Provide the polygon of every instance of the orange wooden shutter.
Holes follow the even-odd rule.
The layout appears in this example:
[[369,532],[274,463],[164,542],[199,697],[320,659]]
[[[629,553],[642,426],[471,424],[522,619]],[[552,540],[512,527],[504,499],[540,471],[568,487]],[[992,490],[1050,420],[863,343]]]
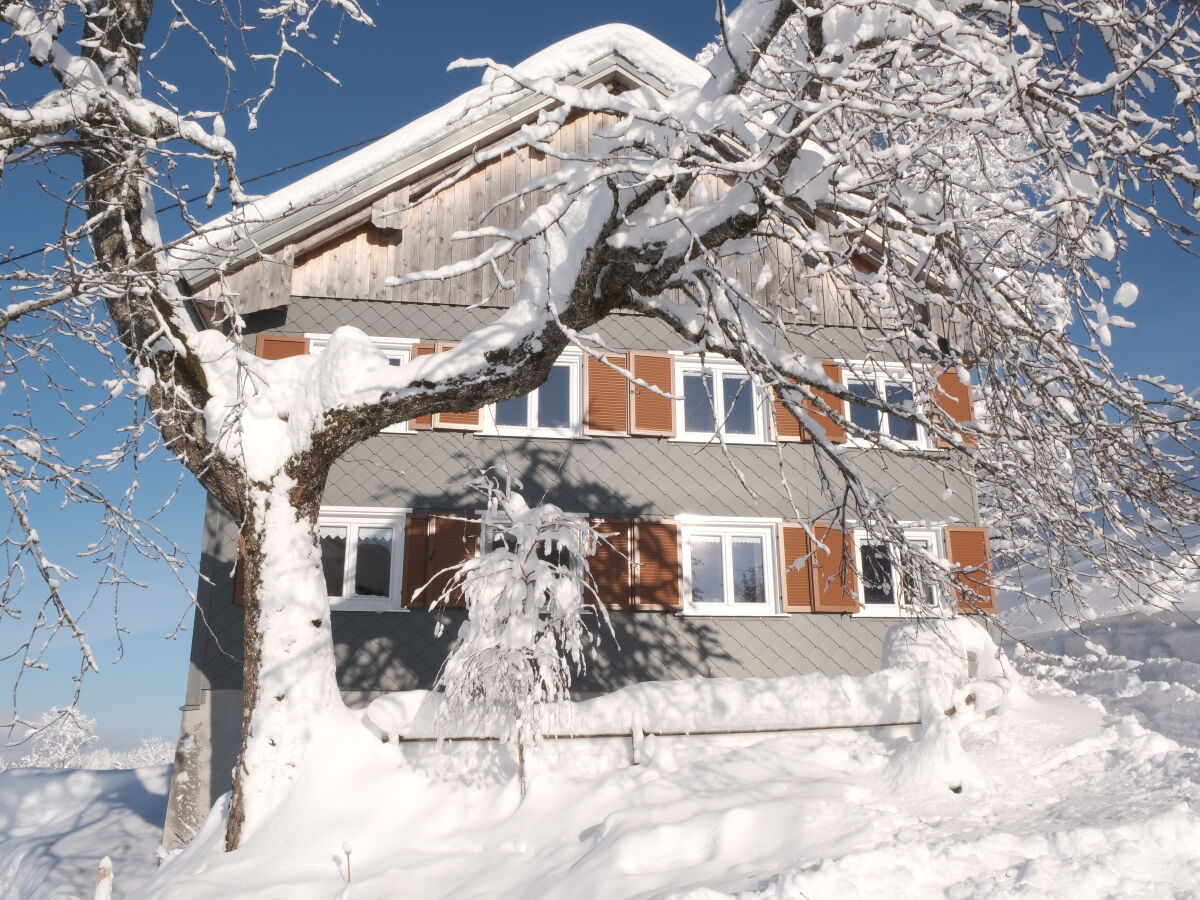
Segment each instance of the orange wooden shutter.
[[[430,604],[439,597],[453,575],[449,568],[474,556],[479,542],[480,521],[455,514],[431,517],[427,547],[426,559],[427,573],[430,583],[426,591]],[[460,590],[456,589],[449,600],[448,607],[460,607],[464,605]]]
[[[631,435],[674,436],[674,400],[634,384],[631,394]],[[674,394],[673,375],[673,360],[669,354],[653,352],[635,351],[631,353],[631,370],[636,377],[667,394]]]
[[[413,418],[410,422],[411,427],[415,430],[429,430],[433,428],[434,415],[426,415]],[[436,345],[431,342],[423,342],[415,345],[412,352],[413,358],[425,356],[433,354],[436,350]]]
[[[974,420],[973,403],[969,380],[965,383],[959,379],[958,368],[942,370],[938,375],[935,402],[950,420],[961,423]],[[977,443],[972,435],[963,433],[962,437],[967,446],[974,447]],[[936,444],[940,447],[950,447],[949,443],[939,438]]]
[[817,522],[813,528],[814,536],[826,549],[817,546],[811,557],[813,586],[813,608],[815,612],[830,613],[853,613],[858,611],[858,591],[853,536],[828,523]]
[[414,595],[425,583],[428,577],[427,570],[427,542],[429,517],[425,515],[410,515],[406,518],[402,583],[402,605],[412,608],[429,608],[432,597],[429,591],[422,591],[414,600]]
[[255,355],[268,360],[277,360],[299,355],[307,354],[309,350],[309,340],[303,337],[259,334],[256,339]]
[[[477,431],[480,427],[480,414],[479,410],[464,412],[444,412],[435,414],[433,418],[433,427],[456,430]],[[437,342],[437,352],[444,352],[456,347],[457,343],[445,342]]]
[[636,567],[635,594],[636,608],[640,610],[680,609],[681,605],[681,577],[679,536],[677,523],[673,522],[638,520],[635,524]]
[[776,439],[781,442],[806,441],[811,439],[797,417],[790,412],[781,400],[776,391],[773,401],[774,422]]
[[[846,442],[846,434],[841,425],[835,424],[832,419],[814,404],[809,403],[809,413],[817,423],[822,426],[825,436],[831,443],[840,444]],[[821,399],[835,412],[844,417],[845,413],[845,405],[842,400],[820,390],[815,390],[816,395]],[[836,382],[842,382],[841,366],[829,361],[823,363],[824,374],[830,379]]]
[[632,521],[623,519],[593,519],[593,525],[608,538],[601,540],[590,562],[590,569],[599,600],[606,606],[615,609],[629,609],[632,605],[632,545],[631,541]]
[[810,558],[811,544],[808,534],[802,526],[791,524],[780,525],[781,571],[781,583],[783,587],[783,607],[785,612],[811,612],[813,596],[812,562]]
[[980,527],[947,526],[945,530],[949,560],[955,569],[954,578],[961,587],[956,592],[958,600],[959,613],[983,612],[996,613],[994,586],[991,582],[991,559],[987,528]]
[[[585,407],[584,428],[585,434],[608,435],[626,435],[629,431],[629,383],[624,376],[593,356],[587,355],[585,362]],[[628,367],[626,354],[606,354],[604,359],[623,368]]]

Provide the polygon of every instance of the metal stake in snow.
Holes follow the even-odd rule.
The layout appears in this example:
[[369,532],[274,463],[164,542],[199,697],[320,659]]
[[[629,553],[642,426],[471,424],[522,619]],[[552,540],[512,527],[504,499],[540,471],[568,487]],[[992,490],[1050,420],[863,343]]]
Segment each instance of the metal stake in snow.
[[110,858],[106,856],[101,861],[97,870],[94,900],[112,900],[112,895],[114,879],[114,872],[112,863]]
[[343,842],[342,848],[346,858],[347,867],[346,873],[347,883],[352,881],[351,863],[351,859],[350,859],[352,851],[351,845],[347,842]]

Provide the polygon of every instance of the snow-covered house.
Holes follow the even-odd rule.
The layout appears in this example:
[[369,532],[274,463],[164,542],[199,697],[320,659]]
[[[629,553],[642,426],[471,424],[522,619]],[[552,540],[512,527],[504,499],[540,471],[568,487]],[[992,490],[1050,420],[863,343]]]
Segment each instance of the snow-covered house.
[[[591,565],[616,633],[577,688],[596,692],[632,682],[694,676],[865,673],[877,667],[884,631],[922,597],[907,596],[897,578],[866,585],[854,569],[890,573],[886,549],[822,523],[830,511],[817,488],[816,453],[800,423],[771,397],[759,396],[738,366],[708,359],[704,370],[679,337],[654,319],[616,314],[600,327],[621,364],[674,398],[636,388],[596,360],[566,351],[545,383],[529,396],[468,413],[443,414],[388,429],[341,460],[327,482],[320,538],[344,693],[354,702],[385,692],[431,686],[455,629],[436,637],[426,594],[414,598],[415,590],[451,563],[479,551],[478,498],[465,486],[473,469],[503,465],[520,477],[527,497],[601,520],[613,537]],[[479,251],[479,240],[451,241],[452,233],[472,227],[482,212],[555,161],[535,154],[507,154],[446,191],[421,199],[473,150],[494,145],[546,107],[544,98],[516,90],[505,101],[480,106],[478,93],[468,94],[256,205],[264,221],[184,263],[179,276],[207,321],[220,321],[227,303],[243,316],[252,346],[265,358],[321,352],[333,330],[348,324],[362,329],[395,361],[437,352],[496,315],[513,293],[490,274],[391,287],[387,275],[434,268]],[[186,839],[217,795],[228,789],[241,727],[241,611],[235,572],[237,525],[211,501],[204,523],[202,570],[183,723],[186,779],[174,786],[168,840]],[[973,483],[928,461],[891,456],[885,462],[832,428],[827,433],[880,481],[931,553],[968,568],[987,564],[987,547]],[[697,64],[636,29],[612,25],[567,39],[522,64],[525,70],[589,88],[675,90],[703,76]],[[907,391],[886,360],[865,360],[862,339],[834,290],[797,272],[759,280],[750,260],[744,277],[776,298],[808,354],[825,360],[828,374],[866,390]],[[585,146],[599,126],[594,116],[579,114],[554,138],[563,151]],[[928,445],[920,430],[861,409],[898,441]],[[943,387],[961,419],[971,419],[969,389],[952,376]],[[815,524],[830,551],[793,567],[811,548],[801,521]],[[517,203],[509,201],[491,214],[501,226],[516,223]],[[850,561],[846,578],[820,577],[840,570]],[[709,393],[724,416],[713,416]],[[720,426],[725,448],[712,440]]]

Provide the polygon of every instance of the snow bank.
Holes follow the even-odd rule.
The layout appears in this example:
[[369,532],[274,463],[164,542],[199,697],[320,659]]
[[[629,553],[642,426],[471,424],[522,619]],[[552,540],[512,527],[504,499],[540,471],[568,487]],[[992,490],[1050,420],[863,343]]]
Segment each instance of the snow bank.
[[93,897],[98,865],[106,855],[114,861],[115,897],[127,896],[151,876],[157,866],[156,849],[160,842],[165,815],[170,766],[158,766],[132,770],[11,769],[0,773],[0,896],[25,900],[61,900]]

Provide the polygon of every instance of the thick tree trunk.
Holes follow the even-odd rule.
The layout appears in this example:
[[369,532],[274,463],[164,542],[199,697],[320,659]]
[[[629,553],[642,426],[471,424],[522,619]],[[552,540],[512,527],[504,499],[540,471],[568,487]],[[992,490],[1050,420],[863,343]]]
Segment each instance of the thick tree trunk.
[[[290,474],[278,474],[270,484],[252,485],[243,529],[244,641],[244,689],[242,742],[229,811],[225,848],[234,850],[272,817],[303,772],[316,728],[339,727],[346,711],[337,686],[329,607],[317,544],[316,523],[324,477],[314,479],[299,481]],[[305,462],[288,469],[303,472]]]

